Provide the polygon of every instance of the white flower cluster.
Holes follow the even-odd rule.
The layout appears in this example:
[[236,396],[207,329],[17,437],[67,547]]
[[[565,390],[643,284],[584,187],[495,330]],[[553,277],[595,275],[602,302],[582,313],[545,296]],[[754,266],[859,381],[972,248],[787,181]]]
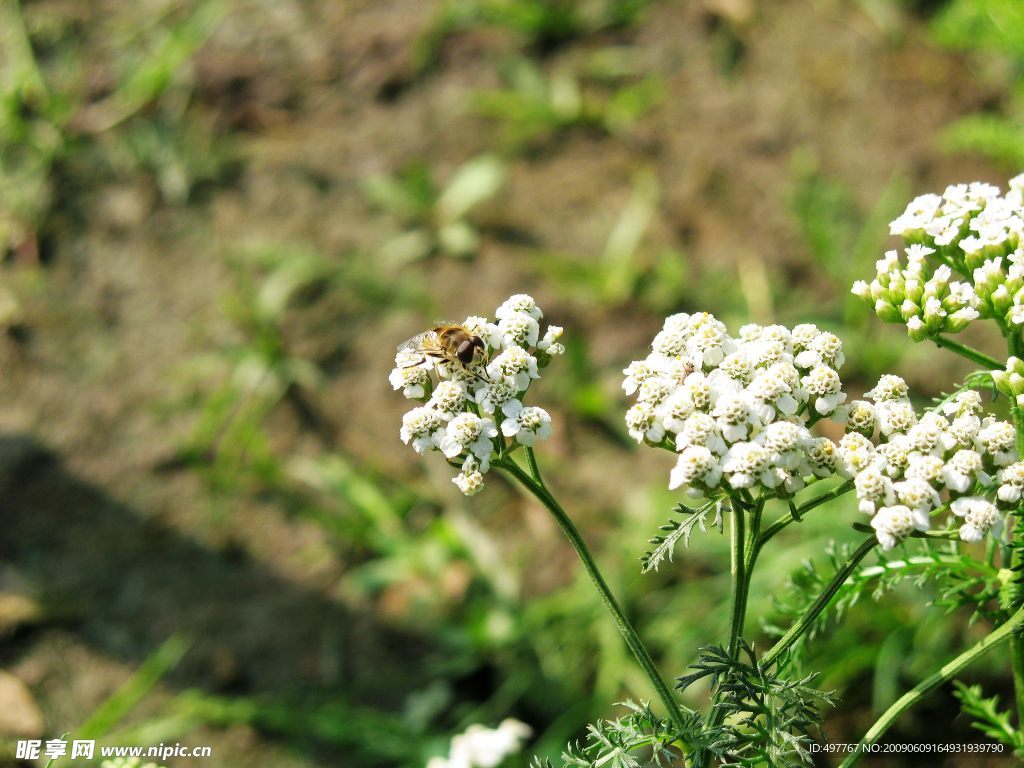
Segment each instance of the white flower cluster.
[[503,721],[496,730],[473,724],[465,732],[452,738],[448,757],[434,757],[427,764],[427,768],[496,768],[509,756],[520,751],[523,743],[532,733],[528,725],[510,718]]
[[394,389],[401,389],[406,397],[424,403],[405,413],[399,437],[419,454],[438,450],[451,462],[459,463],[462,471],[452,480],[465,495],[473,495],[483,488],[483,475],[489,470],[491,459],[506,437],[528,447],[551,434],[551,416],[541,408],[523,405],[523,395],[552,357],[565,351],[559,340],[563,328],[550,325],[542,337],[540,331],[541,310],[530,296],[520,293],[509,298],[496,310],[496,323],[474,315],[460,326],[470,335],[479,337],[483,345],[469,365],[464,365],[452,354],[443,354],[443,340],[432,330],[419,343],[399,350],[389,379]]
[[[907,384],[898,376],[884,375],[863,400],[854,401],[844,408],[848,431],[836,449],[839,473],[854,480],[859,509],[872,517],[871,524],[883,549],[888,550],[914,532],[929,530],[931,517],[948,507],[960,522],[959,535],[963,541],[978,542],[990,533],[998,537],[1003,527],[1003,511],[1016,505],[1024,488],[1024,463],[1018,461],[1013,425],[982,414],[982,401],[978,392],[964,391],[938,409],[918,416],[909,400]],[[877,432],[877,444],[870,438]]]
[[763,488],[770,493],[788,496],[804,487],[806,476],[825,477],[835,472],[833,444],[828,439],[811,436],[807,423],[834,412],[846,399],[837,370],[845,360],[839,338],[808,323],[794,327],[745,325],[735,338],[729,335],[725,325],[708,313],[671,315],[654,339],[651,354],[625,368],[625,394],[638,397],[625,416],[630,435],[638,441],[674,449],[679,455],[668,486],[705,496],[719,489]]
[[905,266],[896,250],[887,252],[876,264],[876,276],[871,282],[856,281],[851,291],[871,304],[882,321],[905,323],[912,338],[919,340],[941,333],[956,333],[978,318],[996,318],[1002,324],[1024,324],[1024,250],[1021,237],[1024,232],[1024,174],[1011,179],[1005,197],[996,186],[978,182],[949,186],[942,195],[928,194],[912,200],[903,214],[891,223],[889,233],[902,236],[907,244]]

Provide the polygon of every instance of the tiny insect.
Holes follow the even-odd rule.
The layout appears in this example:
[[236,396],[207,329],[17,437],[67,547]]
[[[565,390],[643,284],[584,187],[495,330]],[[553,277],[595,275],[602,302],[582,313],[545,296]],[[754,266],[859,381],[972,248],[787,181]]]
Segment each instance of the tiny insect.
[[409,350],[422,355],[421,359],[405,367],[411,367],[421,364],[428,359],[440,360],[458,366],[476,377],[486,381],[486,377],[478,370],[474,370],[470,367],[481,362],[486,362],[486,346],[482,338],[466,327],[458,324],[442,324],[430,330],[412,337],[398,347],[398,352]]

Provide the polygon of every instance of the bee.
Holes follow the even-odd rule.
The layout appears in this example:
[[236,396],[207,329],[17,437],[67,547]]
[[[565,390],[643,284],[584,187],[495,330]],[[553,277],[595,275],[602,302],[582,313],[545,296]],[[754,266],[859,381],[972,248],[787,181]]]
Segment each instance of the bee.
[[482,362],[486,363],[486,346],[482,338],[471,330],[460,324],[443,323],[430,330],[412,337],[398,347],[398,352],[410,350],[421,355],[421,359],[407,367],[419,365],[428,359],[438,360],[458,366],[476,377],[486,381],[486,377],[479,372],[471,369],[474,364]]

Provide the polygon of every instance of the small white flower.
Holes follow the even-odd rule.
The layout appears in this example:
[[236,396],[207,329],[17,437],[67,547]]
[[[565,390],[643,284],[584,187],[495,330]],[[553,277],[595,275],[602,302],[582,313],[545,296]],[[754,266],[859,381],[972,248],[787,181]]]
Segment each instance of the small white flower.
[[678,357],[686,354],[687,342],[687,336],[681,331],[665,329],[659,332],[655,337],[652,343],[652,348],[655,353],[667,357]]
[[858,433],[848,433],[841,438],[837,451],[842,473],[850,479],[877,461],[876,450],[870,440]]
[[726,444],[720,433],[717,422],[708,414],[698,412],[692,414],[686,418],[683,428],[676,437],[676,450],[681,451],[690,445],[697,445],[706,447],[714,453],[721,454],[726,450]]
[[746,439],[753,421],[750,407],[747,400],[740,393],[723,395],[716,404],[711,414],[717,421],[722,435],[728,442]]
[[831,368],[824,365],[819,365],[811,370],[809,374],[803,377],[802,382],[803,387],[812,395],[817,396],[814,406],[818,414],[827,415],[833,412],[839,404],[845,401],[847,395],[841,391],[841,383],[838,373]]
[[769,451],[762,446],[748,442],[746,443],[737,443],[730,447],[723,458],[722,465],[723,472],[729,475],[729,483],[734,488],[748,488],[760,481],[769,487],[773,487],[777,484],[772,477],[767,477],[765,471],[770,463],[771,455]]
[[508,756],[521,751],[522,743],[529,737],[531,730],[525,724],[513,719],[505,719],[496,730],[479,725],[472,725],[463,733],[452,738],[448,759],[434,758],[434,764],[428,764],[428,768],[497,768]]
[[549,355],[554,356],[563,354],[565,351],[565,346],[557,341],[563,334],[563,327],[551,325],[546,330],[545,334],[538,342],[536,346],[541,351],[545,352]]
[[1000,483],[997,493],[997,499],[1009,505],[1015,505],[1020,500],[1024,486],[1024,462],[1017,462],[999,471],[997,476]]
[[863,400],[854,400],[838,409],[836,415],[836,421],[845,422],[849,430],[869,436],[874,432],[877,421],[874,407],[870,402]]
[[449,422],[439,446],[441,450],[447,458],[454,458],[466,451],[480,459],[482,466],[487,466],[493,447],[490,439],[498,435],[498,431],[493,421],[489,418],[482,418],[470,412],[464,412],[457,415]]
[[995,464],[999,466],[1006,466],[1017,460],[1015,445],[1016,434],[1012,425],[1006,422],[986,419],[976,439],[976,443],[979,449],[991,455]]
[[694,411],[694,404],[683,389],[675,389],[659,406],[657,410],[657,416],[668,432],[679,433],[683,431],[686,420]]
[[828,438],[824,437],[811,439],[807,452],[807,457],[812,472],[816,477],[823,478],[831,475],[838,470],[839,458],[835,444]]
[[522,403],[517,399],[518,389],[515,379],[511,377],[506,376],[488,381],[476,389],[475,399],[483,413],[493,414],[500,409],[506,416],[522,407]]
[[916,513],[927,515],[941,505],[941,498],[939,494],[931,484],[921,478],[914,478],[894,483],[893,488],[900,503],[907,506]]
[[912,454],[908,441],[904,435],[891,435],[888,442],[878,445],[876,452],[883,462],[882,466],[884,470],[890,477],[899,478],[908,470]]
[[880,508],[872,519],[871,524],[884,551],[890,550],[916,530],[928,530],[928,518],[904,505],[894,505]]
[[426,366],[415,364],[400,364],[390,372],[389,381],[395,390],[402,389],[405,397],[411,399],[423,399],[430,382],[429,370]]
[[403,442],[411,445],[417,453],[422,454],[439,447],[441,439],[444,434],[444,421],[441,415],[433,409],[423,406],[411,410],[404,415],[400,435]]
[[698,483],[703,483],[710,487],[716,486],[721,476],[721,469],[717,459],[708,448],[698,445],[690,445],[683,450],[678,457],[676,465],[670,473],[669,489],[688,488]]
[[937,483],[943,479],[947,468],[941,458],[935,456],[918,454],[910,454],[905,474],[908,479],[918,478],[930,483]]
[[880,433],[884,436],[905,432],[917,423],[917,416],[912,404],[908,401],[884,400],[876,404],[876,413],[878,420]]
[[865,514],[874,515],[879,506],[892,505],[895,501],[895,494],[891,480],[876,467],[869,466],[856,475],[855,482],[856,493],[858,500],[858,509]]
[[637,396],[638,402],[656,406],[662,402],[672,393],[674,388],[669,381],[659,376],[655,376],[647,379],[641,384]]
[[634,361],[623,371],[625,378],[622,385],[626,395],[631,395],[635,393],[640,385],[648,378],[658,374],[646,359],[643,361]]
[[468,398],[466,389],[462,384],[456,381],[449,380],[440,382],[435,389],[427,405],[438,411],[445,420],[449,420],[462,410]]
[[459,474],[454,477],[452,481],[460,490],[465,496],[472,496],[479,492],[484,486],[482,466],[475,456],[469,454],[463,463],[462,470]]
[[1002,516],[994,505],[982,497],[972,496],[954,500],[950,506],[954,514],[965,519],[959,531],[961,540],[969,542],[980,542],[990,531],[996,538],[1000,535],[1003,525]]
[[648,403],[638,403],[627,410],[625,419],[630,436],[641,443],[646,440],[652,443],[660,443],[665,436],[664,426],[660,423],[656,409]]
[[502,345],[506,347],[516,346],[527,347],[537,346],[539,334],[539,324],[537,320],[524,312],[513,312],[503,316],[498,324],[498,330],[501,335]]
[[531,380],[539,378],[536,358],[521,347],[513,345],[506,348],[488,364],[487,371],[489,378],[494,379],[507,376],[512,377],[515,382],[518,392],[525,391],[529,386]]
[[509,298],[499,306],[495,313],[495,315],[500,321],[517,312],[525,314],[538,321],[543,317],[543,313],[537,305],[532,297],[526,294],[516,294]]
[[948,488],[958,493],[965,493],[973,486],[976,480],[986,485],[992,480],[983,470],[983,461],[981,456],[978,452],[971,450],[959,450],[946,463],[942,474],[943,481]]
[[904,400],[908,397],[909,389],[906,383],[901,377],[890,374],[886,374],[880,377],[879,381],[873,389],[865,393],[865,397],[877,403],[893,400],[893,401]]
[[979,432],[981,428],[981,421],[976,415],[966,414],[968,415],[958,416],[950,423],[946,433],[953,445],[961,447],[974,447]]
[[523,407],[516,412],[511,414],[502,422],[501,431],[507,437],[513,438],[519,443],[525,446],[533,446],[538,438],[547,439],[552,431],[550,415],[543,408],[529,406],[531,407]]
[[920,421],[909,429],[906,434],[907,440],[911,450],[921,453],[936,453],[940,454],[953,445],[946,445],[950,442],[946,435],[946,429],[949,425],[948,421],[942,416],[933,412],[927,412],[922,417]]

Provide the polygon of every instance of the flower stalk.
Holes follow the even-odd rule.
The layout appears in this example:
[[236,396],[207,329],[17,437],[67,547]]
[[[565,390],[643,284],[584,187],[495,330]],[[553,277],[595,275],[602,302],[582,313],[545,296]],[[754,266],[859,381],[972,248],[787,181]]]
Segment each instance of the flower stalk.
[[532,472],[528,473],[510,457],[503,458],[494,465],[506,471],[539,501],[545,506],[574,549],[631,652],[645,673],[680,735],[684,734],[687,729],[680,706],[658,671],[654,662],[634,627],[630,623],[600,571],[584,540],[573,522],[548,489],[540,477],[532,450],[527,447],[526,456]]
[[1007,621],[969,649],[958,656],[921,682],[899,699],[878,719],[861,740],[854,751],[841,763],[840,768],[850,768],[858,763],[861,759],[895,723],[901,715],[921,701],[930,693],[959,674],[970,665],[1001,644],[1019,636],[1019,631],[1024,622],[1024,608],[1020,608]]
[[812,604],[803,614],[798,622],[791,627],[764,656],[762,660],[765,665],[773,664],[807,631],[828,606],[832,599],[863,559],[880,542],[873,536],[863,541]]

